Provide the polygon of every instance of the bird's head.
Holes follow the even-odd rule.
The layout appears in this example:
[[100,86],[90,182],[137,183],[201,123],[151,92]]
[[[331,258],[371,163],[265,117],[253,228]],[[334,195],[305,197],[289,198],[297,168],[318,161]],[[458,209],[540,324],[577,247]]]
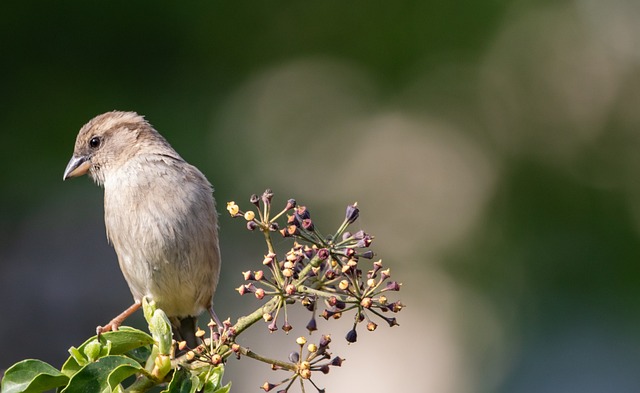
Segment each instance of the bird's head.
[[161,143],[166,143],[163,138],[159,135],[143,117],[134,112],[111,111],[97,116],[84,125],[79,132],[76,141],[73,154],[63,174],[63,180],[74,177],[81,176],[88,173],[98,184],[103,184],[105,173],[114,168],[125,163],[150,141],[156,140]]

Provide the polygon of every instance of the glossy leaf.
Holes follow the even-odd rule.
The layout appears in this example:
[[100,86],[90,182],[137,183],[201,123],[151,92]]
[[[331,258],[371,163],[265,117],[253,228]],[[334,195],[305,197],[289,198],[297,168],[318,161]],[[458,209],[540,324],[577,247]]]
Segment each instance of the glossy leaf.
[[[122,326],[118,331],[102,333],[100,340],[100,344],[102,344],[102,348],[100,356],[117,355],[121,355],[138,348],[148,345],[153,344],[153,338],[144,332],[127,326]],[[72,356],[67,359],[61,370],[65,375],[71,377],[83,367],[89,363],[86,354],[86,347],[96,344],[96,336],[93,336],[77,348],[70,348]]]
[[17,363],[7,369],[0,385],[0,391],[4,393],[31,393],[42,392],[63,386],[69,381],[68,377],[52,366],[39,360],[32,359],[28,359]]
[[121,382],[130,376],[143,371],[143,367],[137,362],[125,356],[118,356],[111,355],[102,358],[81,368],[70,380],[66,388],[62,390],[62,393],[104,392],[106,393],[114,391]]

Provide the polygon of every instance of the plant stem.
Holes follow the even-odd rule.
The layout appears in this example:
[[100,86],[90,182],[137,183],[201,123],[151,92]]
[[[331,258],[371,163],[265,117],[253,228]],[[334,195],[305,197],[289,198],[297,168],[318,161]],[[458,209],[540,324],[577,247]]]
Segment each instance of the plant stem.
[[245,347],[240,347],[240,352],[241,354],[251,358],[271,365],[275,365],[283,369],[291,371],[296,371],[296,365],[286,362],[278,360],[265,357],[258,354]]
[[235,336],[239,335],[245,330],[252,325],[262,319],[263,314],[273,312],[283,300],[280,296],[276,296],[250,314],[239,318],[237,323],[232,327],[235,331]]

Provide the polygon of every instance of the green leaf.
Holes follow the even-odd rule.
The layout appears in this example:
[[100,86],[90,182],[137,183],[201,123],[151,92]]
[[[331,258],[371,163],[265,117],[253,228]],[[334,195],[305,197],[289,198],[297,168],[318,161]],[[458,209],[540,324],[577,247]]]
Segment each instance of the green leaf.
[[[140,347],[146,346],[154,343],[154,339],[145,332],[126,326],[122,326],[118,331],[112,332],[106,332],[101,335],[100,342],[103,349],[100,353],[101,356],[114,355],[121,355]],[[96,344],[96,335],[86,341],[79,347],[70,349],[72,356],[66,361],[61,370],[63,374],[71,377],[88,363],[77,360],[78,356],[85,353],[87,346]]]
[[227,393],[230,391],[231,387],[231,382],[228,383],[228,384],[222,387],[221,387],[213,392],[214,393]]
[[69,393],[102,392],[109,393],[117,389],[118,385],[128,377],[144,370],[142,366],[137,362],[125,356],[119,356],[111,355],[102,358],[81,368],[70,380],[66,388],[62,390],[62,393]]
[[29,393],[42,392],[63,386],[69,381],[68,377],[52,366],[39,360],[32,359],[28,359],[19,362],[10,367],[5,373],[0,386],[0,391],[4,393],[15,393],[24,392]]
[[177,369],[174,373],[172,379],[167,388],[160,393],[195,393],[200,383],[198,377],[193,375],[189,372],[184,369]]

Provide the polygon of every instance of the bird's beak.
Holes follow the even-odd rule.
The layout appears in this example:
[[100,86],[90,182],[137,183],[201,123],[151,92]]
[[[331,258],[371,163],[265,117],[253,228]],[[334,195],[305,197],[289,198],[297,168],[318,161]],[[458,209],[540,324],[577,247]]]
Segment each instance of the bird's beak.
[[64,172],[63,176],[63,180],[73,177],[81,176],[87,173],[91,166],[91,163],[88,156],[76,156],[74,155],[69,162]]

